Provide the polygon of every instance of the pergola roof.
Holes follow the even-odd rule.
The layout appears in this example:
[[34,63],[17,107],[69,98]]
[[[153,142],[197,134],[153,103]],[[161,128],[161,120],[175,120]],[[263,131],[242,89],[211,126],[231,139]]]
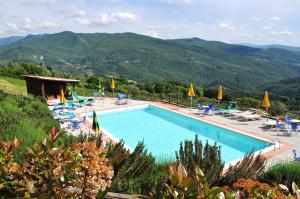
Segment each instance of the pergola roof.
[[70,79],[55,77],[47,77],[41,76],[27,75],[23,75],[23,77],[35,79],[50,81],[66,82],[80,82],[80,80]]

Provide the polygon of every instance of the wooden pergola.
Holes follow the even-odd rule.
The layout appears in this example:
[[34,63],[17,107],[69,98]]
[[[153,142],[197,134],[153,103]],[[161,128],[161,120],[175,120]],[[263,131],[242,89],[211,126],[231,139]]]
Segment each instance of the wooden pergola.
[[27,91],[28,94],[31,94],[35,96],[41,96],[45,98],[47,98],[51,96],[58,97],[56,96],[60,95],[61,89],[66,90],[67,84],[72,84],[73,88],[74,91],[75,89],[75,83],[77,83],[81,81],[79,80],[62,78],[54,77],[34,76],[32,75],[23,75],[26,81]]

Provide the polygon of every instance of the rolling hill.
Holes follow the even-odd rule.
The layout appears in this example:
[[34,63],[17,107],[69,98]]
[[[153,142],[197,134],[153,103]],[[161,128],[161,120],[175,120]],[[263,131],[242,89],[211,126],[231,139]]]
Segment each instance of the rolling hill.
[[255,86],[268,82],[273,82],[288,78],[292,78],[300,74],[300,53],[286,50],[273,48],[269,49],[254,48],[241,45],[234,45],[213,41],[207,41],[195,38],[168,40],[164,40],[136,34],[132,33],[118,33],[114,34],[98,33],[75,33],[67,31],[61,33],[41,35],[30,35],[10,45],[0,46],[0,60],[9,59],[16,61],[25,61],[23,60],[35,61],[36,57],[43,56],[46,64],[56,70],[65,71],[78,74],[86,73],[108,75],[121,75],[140,82],[148,82],[166,79],[175,80],[188,83],[193,82],[197,85],[208,85],[214,82],[225,82],[233,88],[251,88],[255,89]]
[[268,49],[269,48],[275,48],[287,50],[291,51],[295,51],[300,52],[300,47],[290,46],[276,44],[264,45],[259,45],[253,44],[244,43],[240,44],[243,45],[256,48]]
[[292,78],[279,81],[275,82],[271,82],[266,84],[261,87],[262,89],[267,90],[278,96],[287,96],[296,98],[300,99],[300,76],[298,77]]
[[7,45],[14,43],[18,41],[24,37],[18,36],[12,36],[10,37],[0,38],[0,46]]

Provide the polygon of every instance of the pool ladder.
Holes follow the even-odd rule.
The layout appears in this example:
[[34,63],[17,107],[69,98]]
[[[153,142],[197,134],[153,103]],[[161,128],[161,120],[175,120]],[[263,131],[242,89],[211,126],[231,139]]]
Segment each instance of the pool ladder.
[[[281,146],[280,139],[278,138],[270,140],[274,143],[274,152],[277,148],[280,149],[280,144]],[[278,142],[278,147],[276,147],[276,142],[274,141],[278,141],[277,144]]]

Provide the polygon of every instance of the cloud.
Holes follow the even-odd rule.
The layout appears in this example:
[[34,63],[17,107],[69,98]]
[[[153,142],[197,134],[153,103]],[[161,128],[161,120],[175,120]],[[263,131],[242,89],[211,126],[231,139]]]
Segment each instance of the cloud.
[[231,26],[228,24],[221,22],[218,24],[219,28],[220,28],[228,30],[235,30],[236,28],[232,26]]
[[281,20],[281,18],[277,16],[274,16],[269,19],[272,21],[276,21],[277,22]]
[[9,22],[6,22],[6,24],[7,28],[12,29],[18,29],[17,25],[13,23]]
[[272,26],[268,25],[262,26],[262,29],[265,30],[271,30],[272,28]]
[[280,30],[282,31],[272,31],[268,32],[272,35],[277,36],[287,35],[286,36],[294,34],[290,31],[284,30]]
[[251,18],[253,19],[251,20],[259,21],[263,20],[261,19],[263,18],[255,16]]
[[55,22],[49,21],[44,21],[40,23],[39,26],[41,28],[43,28],[48,29],[57,27],[57,24]]
[[32,30],[34,27],[34,25],[31,19],[26,17],[25,20],[25,22],[23,26],[22,27],[23,29],[28,30]]
[[91,24],[91,20],[90,20],[87,18],[75,18],[75,22],[80,25],[87,25]]
[[40,5],[47,6],[55,4],[57,1],[58,0],[24,0],[23,3],[27,5]]
[[244,36],[242,37],[253,38],[254,36],[254,35],[250,33],[244,33],[240,35]]
[[183,5],[192,3],[192,0],[166,0],[166,2],[172,5]]
[[112,13],[102,13],[97,15],[95,23],[97,24],[95,25],[108,25],[114,23],[132,23],[136,20],[136,16],[134,14],[127,12],[114,12]]

